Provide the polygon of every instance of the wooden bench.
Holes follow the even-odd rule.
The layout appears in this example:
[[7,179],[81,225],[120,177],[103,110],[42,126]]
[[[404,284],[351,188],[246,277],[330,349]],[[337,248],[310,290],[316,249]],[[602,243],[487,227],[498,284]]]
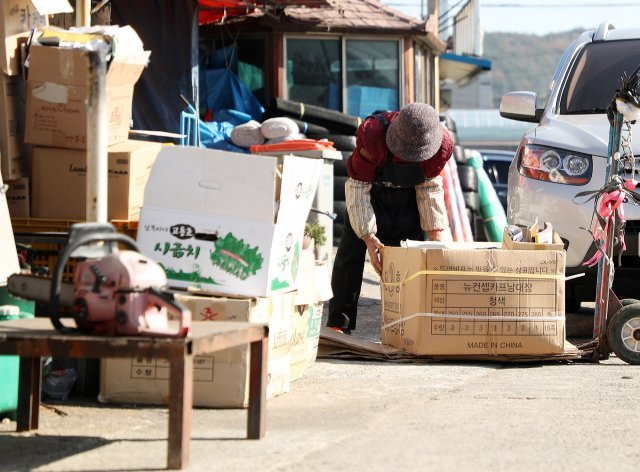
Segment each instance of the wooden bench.
[[47,356],[58,358],[143,357],[168,359],[170,367],[169,385],[170,389],[168,441],[168,469],[180,469],[188,466],[193,398],[193,356],[213,353],[239,345],[250,344],[250,376],[247,439],[260,439],[264,436],[267,370],[268,329],[266,325],[240,322],[193,322],[189,335],[185,338],[152,337],[96,336],[77,334],[63,334],[55,330],[48,318],[35,318],[0,322],[0,354],[20,356],[20,363],[17,423],[17,432],[38,429],[41,382],[41,358]]

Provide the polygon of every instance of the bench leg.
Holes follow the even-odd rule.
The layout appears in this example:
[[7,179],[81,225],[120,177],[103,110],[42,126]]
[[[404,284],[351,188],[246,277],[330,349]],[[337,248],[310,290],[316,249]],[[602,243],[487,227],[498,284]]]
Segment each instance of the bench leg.
[[180,469],[185,468],[189,465],[190,442],[193,395],[193,356],[187,355],[176,359],[169,359],[170,365],[170,392],[169,415],[168,450],[168,469]]
[[264,436],[265,426],[266,395],[268,338],[264,337],[261,341],[257,341],[250,344],[250,363],[249,396],[248,418],[247,439],[260,439]]
[[38,357],[33,358],[25,357],[20,357],[19,375],[17,424],[17,431],[20,432],[38,429],[39,423],[39,414],[41,383],[41,359]]

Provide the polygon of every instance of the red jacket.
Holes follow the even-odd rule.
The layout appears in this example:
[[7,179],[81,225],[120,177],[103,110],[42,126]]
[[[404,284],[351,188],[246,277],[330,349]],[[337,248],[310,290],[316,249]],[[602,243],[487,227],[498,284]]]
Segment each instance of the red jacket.
[[[385,139],[385,131],[383,126],[377,119],[369,117],[358,128],[356,134],[356,147],[347,162],[347,169],[349,177],[364,182],[371,182],[375,179],[376,168],[384,163],[387,156],[388,150]],[[453,153],[454,143],[447,130],[443,128],[443,135],[441,147],[435,155],[428,160],[419,162],[423,169],[426,178],[432,178],[437,177]],[[367,162],[360,154],[360,150],[363,146],[375,160],[375,163]],[[383,113],[389,122],[393,121],[398,112]],[[410,162],[393,155],[394,162],[403,163]]]

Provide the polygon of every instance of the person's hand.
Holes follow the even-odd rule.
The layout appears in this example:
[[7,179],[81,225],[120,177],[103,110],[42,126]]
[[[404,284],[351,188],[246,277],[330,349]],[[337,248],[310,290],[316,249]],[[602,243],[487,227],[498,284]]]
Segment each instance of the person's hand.
[[372,234],[370,234],[362,238],[366,245],[370,260],[377,274],[381,275],[382,271],[381,250],[385,247],[376,236]]
[[451,232],[449,228],[439,229],[427,231],[427,236],[429,241],[452,242],[453,238]]

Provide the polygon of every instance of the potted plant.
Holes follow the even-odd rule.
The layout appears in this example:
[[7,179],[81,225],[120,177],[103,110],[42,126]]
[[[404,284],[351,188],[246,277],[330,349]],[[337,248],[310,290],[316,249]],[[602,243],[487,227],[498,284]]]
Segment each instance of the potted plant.
[[307,222],[305,226],[304,232],[304,236],[303,249],[313,249],[316,260],[318,256],[317,248],[325,244],[326,240],[325,228],[316,220],[315,221]]

